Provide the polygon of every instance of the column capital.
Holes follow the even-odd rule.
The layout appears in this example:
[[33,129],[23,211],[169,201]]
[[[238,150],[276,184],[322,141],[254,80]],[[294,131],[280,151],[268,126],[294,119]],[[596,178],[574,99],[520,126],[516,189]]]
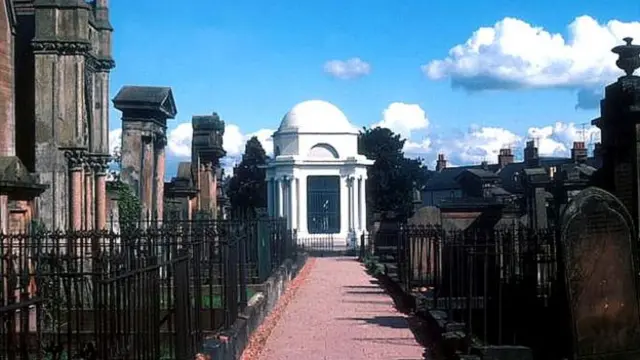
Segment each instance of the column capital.
[[293,177],[290,175],[281,175],[279,178],[279,180],[285,183],[286,183],[290,182]]
[[59,150],[63,151],[64,155],[67,160],[68,166],[71,171],[81,171],[86,164],[86,148],[82,147],[64,147]]
[[200,163],[200,171],[212,171],[213,169],[213,163],[210,161],[205,161]]
[[106,176],[110,163],[113,159],[111,155],[101,154],[91,154],[92,165],[95,173],[100,176]]
[[164,149],[163,148],[167,145],[167,138],[166,134],[162,133],[157,133],[155,134],[154,135],[153,140],[155,147]]

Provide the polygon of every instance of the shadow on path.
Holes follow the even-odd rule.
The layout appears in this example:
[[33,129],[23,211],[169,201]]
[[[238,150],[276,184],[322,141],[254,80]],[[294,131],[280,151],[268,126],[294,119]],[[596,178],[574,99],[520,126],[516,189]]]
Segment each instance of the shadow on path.
[[402,316],[373,316],[375,317],[368,318],[358,317],[338,318],[335,320],[360,321],[369,324],[388,327],[396,329],[405,329],[410,328],[406,317]]
[[[432,339],[426,331],[427,327],[424,321],[420,317],[416,315],[406,295],[401,291],[390,280],[383,277],[377,277],[371,280],[371,287],[362,287],[368,289],[378,288],[378,291],[345,291],[353,295],[362,294],[383,294],[390,297],[393,301],[395,309],[406,316],[377,316],[369,318],[344,318],[346,319],[363,321],[370,324],[375,324],[381,326],[386,326],[394,328],[409,328],[417,342],[425,348],[424,357],[419,360],[442,360],[443,358],[439,352],[433,338]],[[370,339],[370,341],[384,341],[384,339]],[[365,341],[365,339],[355,339],[354,340]],[[396,359],[399,360],[412,360],[410,359]],[[357,302],[357,300],[352,301]]]
[[342,300],[341,303],[361,304],[380,305],[384,305],[388,304],[388,301],[382,300]]

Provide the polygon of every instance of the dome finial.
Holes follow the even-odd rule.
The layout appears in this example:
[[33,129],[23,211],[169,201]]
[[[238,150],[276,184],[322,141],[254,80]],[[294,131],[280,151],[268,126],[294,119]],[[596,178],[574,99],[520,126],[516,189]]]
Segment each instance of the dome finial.
[[631,76],[636,69],[640,68],[640,46],[632,44],[634,38],[626,37],[622,40],[625,42],[625,45],[620,45],[613,48],[612,51],[620,56],[616,62],[616,65],[625,72],[627,76]]

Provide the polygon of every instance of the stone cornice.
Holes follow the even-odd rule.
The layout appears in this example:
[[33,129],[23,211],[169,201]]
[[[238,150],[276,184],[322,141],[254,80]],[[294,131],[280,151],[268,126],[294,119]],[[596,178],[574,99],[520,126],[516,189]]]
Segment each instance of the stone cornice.
[[89,55],[86,60],[89,67],[93,70],[97,72],[108,72],[115,68],[116,64],[112,58],[102,58],[96,57],[91,54],[87,54]]
[[50,40],[35,40],[31,43],[35,54],[51,54],[74,55],[86,55],[91,51],[92,47],[89,42],[81,41]]

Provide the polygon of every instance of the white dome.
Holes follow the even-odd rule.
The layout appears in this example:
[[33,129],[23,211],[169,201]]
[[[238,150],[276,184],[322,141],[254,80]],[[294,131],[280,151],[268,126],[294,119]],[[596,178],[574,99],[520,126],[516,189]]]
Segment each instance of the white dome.
[[334,105],[328,102],[320,100],[308,100],[300,103],[294,106],[283,118],[278,131],[283,132],[323,133],[346,133],[356,132],[356,130],[350,123],[342,111]]

